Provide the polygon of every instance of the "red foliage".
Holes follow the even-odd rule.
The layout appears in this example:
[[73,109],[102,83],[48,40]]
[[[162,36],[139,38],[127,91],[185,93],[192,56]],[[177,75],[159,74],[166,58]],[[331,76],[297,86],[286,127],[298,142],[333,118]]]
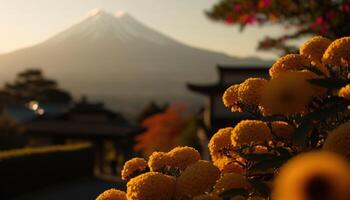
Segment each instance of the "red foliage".
[[142,126],[148,129],[143,133],[136,137],[136,144],[133,148],[137,151],[142,151],[146,157],[147,156],[154,151],[167,151],[173,148],[177,145],[177,138],[184,128],[186,124],[183,115],[185,108],[183,105],[176,104],[168,107],[164,112],[153,115],[147,118],[142,122]]

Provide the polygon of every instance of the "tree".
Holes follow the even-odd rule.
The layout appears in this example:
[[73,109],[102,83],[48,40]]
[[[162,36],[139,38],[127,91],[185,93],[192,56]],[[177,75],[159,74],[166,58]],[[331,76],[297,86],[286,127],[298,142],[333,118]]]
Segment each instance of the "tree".
[[59,88],[57,82],[53,80],[45,78],[41,70],[37,69],[29,69],[22,72],[18,73],[16,78],[13,83],[6,83],[2,91],[0,91],[0,100],[3,105],[12,104],[23,104],[33,100],[37,101],[41,103],[69,103],[72,99],[71,95],[66,91]]
[[137,151],[142,151],[145,156],[150,155],[154,151],[167,151],[177,146],[177,138],[181,133],[185,126],[185,120],[183,116],[184,108],[182,105],[171,105],[163,112],[152,115],[144,120],[142,124],[147,130],[143,133],[137,136],[136,139],[137,142],[134,148]]
[[286,53],[298,50],[287,42],[304,36],[315,35],[321,35],[333,39],[345,36],[350,35],[350,28],[349,24],[350,18],[350,0],[221,0],[206,13],[212,20],[222,22],[228,25],[238,25],[242,31],[248,26],[257,25],[279,24],[285,27],[289,31],[275,38],[268,36],[258,43],[258,50],[276,50],[280,53]]

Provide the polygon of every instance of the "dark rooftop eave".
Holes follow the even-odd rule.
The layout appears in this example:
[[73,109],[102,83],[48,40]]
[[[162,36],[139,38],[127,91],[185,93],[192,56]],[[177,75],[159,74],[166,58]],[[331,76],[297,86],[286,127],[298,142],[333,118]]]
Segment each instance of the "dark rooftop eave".
[[260,65],[227,65],[217,65],[217,69],[222,72],[227,72],[242,71],[246,71],[247,70],[252,71],[256,71],[267,72],[268,71],[270,66]]
[[192,91],[204,95],[211,95],[219,93],[223,93],[226,89],[226,86],[223,85],[218,83],[212,84],[197,84],[187,83],[187,88]]

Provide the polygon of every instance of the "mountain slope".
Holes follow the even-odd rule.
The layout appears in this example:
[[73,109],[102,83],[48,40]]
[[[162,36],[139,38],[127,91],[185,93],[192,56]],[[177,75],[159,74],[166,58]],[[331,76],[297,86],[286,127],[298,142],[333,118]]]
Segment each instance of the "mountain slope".
[[86,94],[107,101],[111,107],[127,107],[122,104],[126,102],[130,105],[139,105],[146,100],[155,99],[164,101],[169,100],[196,100],[196,96],[187,91],[185,87],[185,82],[204,82],[213,81],[217,78],[215,67],[216,63],[231,64],[259,64],[267,62],[255,58],[245,59],[235,58],[219,53],[191,47],[181,43],[145,26],[128,14],[121,15],[117,17],[103,11],[99,11],[66,30],[39,44],[0,56],[0,78],[5,81],[11,80],[18,71],[30,67],[41,67],[47,75],[58,80],[62,86],[70,90],[76,95]]

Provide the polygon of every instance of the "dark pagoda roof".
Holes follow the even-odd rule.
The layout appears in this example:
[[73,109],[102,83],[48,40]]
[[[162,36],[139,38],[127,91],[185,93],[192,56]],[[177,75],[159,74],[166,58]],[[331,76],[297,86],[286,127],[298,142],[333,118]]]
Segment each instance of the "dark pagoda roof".
[[262,74],[267,74],[268,72],[269,66],[259,65],[217,65],[218,75],[219,73],[219,79],[220,80],[215,83],[209,84],[199,84],[187,83],[187,88],[192,91],[197,92],[201,94],[208,95],[220,93],[223,93],[229,86],[233,84],[238,83],[233,80],[232,81],[228,83],[229,82],[223,80],[223,75],[226,74],[232,74],[240,72],[247,72],[251,73],[258,72]]
[[187,83],[187,87],[189,90],[203,94],[209,94],[222,93],[228,87],[230,86],[226,85],[226,86],[224,85],[219,83],[211,84],[195,84]]

